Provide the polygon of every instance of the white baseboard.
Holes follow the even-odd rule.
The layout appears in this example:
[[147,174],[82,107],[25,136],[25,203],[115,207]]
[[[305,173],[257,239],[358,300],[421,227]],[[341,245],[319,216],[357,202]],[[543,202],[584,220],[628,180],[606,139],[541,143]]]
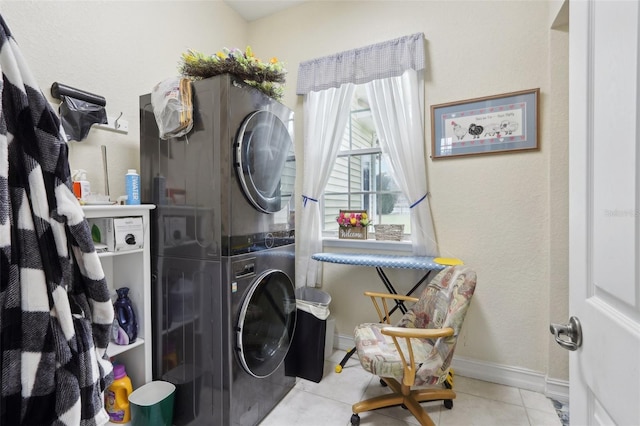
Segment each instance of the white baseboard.
[[[511,386],[542,393],[548,397],[563,402],[569,402],[569,381],[550,378],[539,372],[523,368],[498,364],[469,358],[459,357],[454,355],[452,365],[458,375],[471,378],[504,385]],[[341,335],[336,334],[334,337],[334,347],[343,350],[350,350],[354,345],[353,336]]]
[[334,348],[335,348],[343,350],[348,351],[354,347],[354,342],[353,337],[345,335],[334,334]]
[[547,377],[546,382],[546,389],[544,393],[546,396],[558,401],[565,403],[569,403],[569,381],[565,380],[556,379]]

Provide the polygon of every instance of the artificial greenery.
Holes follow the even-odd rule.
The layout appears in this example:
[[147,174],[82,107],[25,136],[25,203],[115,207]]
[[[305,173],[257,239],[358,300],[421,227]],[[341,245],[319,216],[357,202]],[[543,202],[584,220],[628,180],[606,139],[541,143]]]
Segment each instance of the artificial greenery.
[[179,72],[185,77],[195,80],[207,78],[226,73],[233,75],[241,79],[247,84],[260,90],[267,95],[279,100],[282,98],[286,71],[283,64],[274,57],[268,62],[263,62],[254,55],[251,47],[247,46],[245,51],[236,48],[230,49],[225,48],[214,55],[206,55],[193,50],[189,50],[182,54],[182,61],[179,67]]

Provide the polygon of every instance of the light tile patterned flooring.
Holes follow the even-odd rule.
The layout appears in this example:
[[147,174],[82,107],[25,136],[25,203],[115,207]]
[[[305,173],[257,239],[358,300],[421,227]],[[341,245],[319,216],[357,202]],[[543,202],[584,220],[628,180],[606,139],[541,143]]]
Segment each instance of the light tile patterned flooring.
[[[345,351],[336,350],[330,359],[325,362],[323,379],[318,383],[299,378],[295,386],[272,412],[261,422],[260,426],[350,426],[351,406],[355,402],[387,392],[386,388],[381,386],[378,378],[363,370],[356,358],[350,359],[341,373],[335,373],[335,367],[345,355]],[[457,395],[451,410],[445,409],[441,401],[422,404],[437,426],[468,426],[473,425],[486,426],[558,426],[562,424],[551,400],[542,394],[522,389],[485,382],[456,375],[454,385]],[[385,426],[418,425],[417,420],[406,410],[400,407],[393,407],[360,414],[362,426]]]

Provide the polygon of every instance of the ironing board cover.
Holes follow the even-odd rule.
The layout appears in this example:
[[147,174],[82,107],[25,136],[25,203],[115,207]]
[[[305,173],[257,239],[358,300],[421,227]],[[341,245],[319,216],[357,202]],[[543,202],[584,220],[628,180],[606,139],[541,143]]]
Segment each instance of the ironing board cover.
[[312,256],[314,260],[333,263],[375,267],[397,268],[404,269],[441,270],[445,268],[445,265],[435,262],[433,257],[396,255],[382,254],[356,253],[317,253]]

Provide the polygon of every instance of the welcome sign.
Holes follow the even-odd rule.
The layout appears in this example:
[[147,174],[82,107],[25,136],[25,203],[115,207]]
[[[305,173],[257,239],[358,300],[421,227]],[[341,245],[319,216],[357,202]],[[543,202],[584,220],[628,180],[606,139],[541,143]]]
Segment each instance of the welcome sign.
[[367,227],[339,227],[338,232],[340,240],[341,239],[367,240]]

